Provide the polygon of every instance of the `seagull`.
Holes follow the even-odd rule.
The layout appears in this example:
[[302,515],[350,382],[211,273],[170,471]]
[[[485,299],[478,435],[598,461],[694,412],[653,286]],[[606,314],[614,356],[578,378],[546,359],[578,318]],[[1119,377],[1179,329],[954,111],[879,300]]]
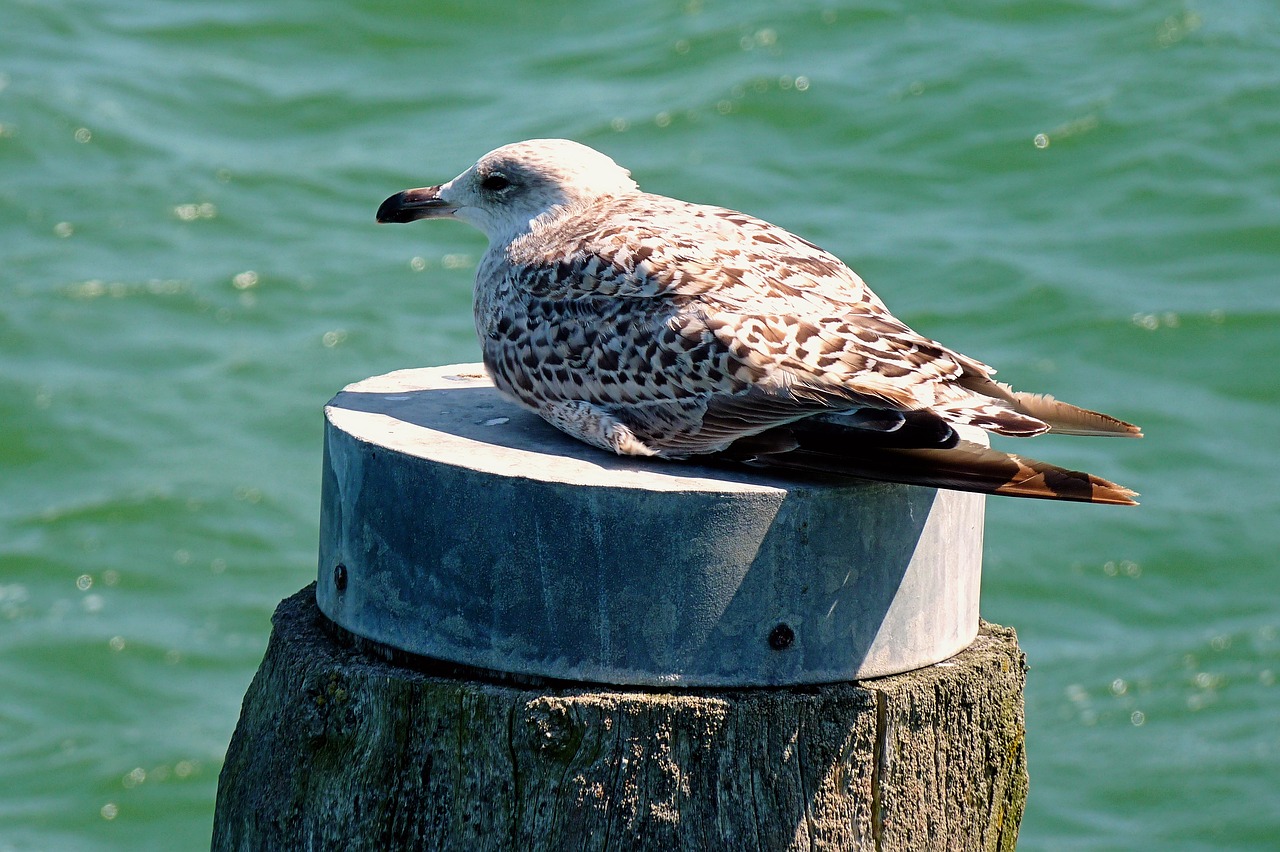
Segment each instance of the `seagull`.
[[956,427],[976,427],[1002,436],[1027,437],[1044,434],[1141,437],[1136,425],[1042,395],[1017,392],[992,378],[994,369],[920,334],[895,317],[859,276],[836,256],[778,226],[736,211],[642,192],[627,170],[595,149],[564,139],[537,139],[497,147],[448,183],[400,191],[383,201],[375,216],[379,223],[456,218],[481,230],[490,242],[475,275],[474,316],[486,368],[498,390],[578,441],[621,455],[744,464],[776,471],[867,479],[1025,497],[1132,506],[1136,492],[1095,476],[997,450],[964,438]]

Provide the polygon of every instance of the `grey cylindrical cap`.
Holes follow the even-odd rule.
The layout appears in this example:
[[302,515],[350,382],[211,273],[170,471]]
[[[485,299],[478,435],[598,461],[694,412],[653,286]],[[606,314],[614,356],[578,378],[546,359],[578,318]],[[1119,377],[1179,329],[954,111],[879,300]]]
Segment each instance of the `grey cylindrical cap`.
[[350,385],[326,406],[318,601],[328,618],[360,636],[419,655],[505,672],[582,681],[643,685],[742,686],[834,682],[896,673],[941,661],[967,646],[977,633],[984,499],[981,495],[873,482],[834,486],[675,462],[617,457],[575,442],[499,395],[477,364],[393,372]]

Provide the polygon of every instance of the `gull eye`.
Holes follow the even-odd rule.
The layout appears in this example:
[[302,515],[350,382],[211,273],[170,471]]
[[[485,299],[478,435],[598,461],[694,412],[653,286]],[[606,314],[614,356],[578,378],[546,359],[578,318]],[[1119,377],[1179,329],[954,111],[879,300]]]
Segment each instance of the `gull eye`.
[[496,192],[503,190],[510,186],[511,182],[503,175],[499,173],[493,173],[480,182],[480,187],[487,191]]

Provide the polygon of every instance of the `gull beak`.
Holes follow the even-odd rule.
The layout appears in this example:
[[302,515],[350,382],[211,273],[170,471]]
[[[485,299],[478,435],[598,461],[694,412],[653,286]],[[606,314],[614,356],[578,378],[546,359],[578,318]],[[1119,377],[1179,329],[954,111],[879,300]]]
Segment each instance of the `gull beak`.
[[375,219],[380,223],[404,223],[426,218],[450,218],[456,213],[457,207],[447,202],[440,197],[441,186],[437,186],[409,189],[390,196],[379,206]]

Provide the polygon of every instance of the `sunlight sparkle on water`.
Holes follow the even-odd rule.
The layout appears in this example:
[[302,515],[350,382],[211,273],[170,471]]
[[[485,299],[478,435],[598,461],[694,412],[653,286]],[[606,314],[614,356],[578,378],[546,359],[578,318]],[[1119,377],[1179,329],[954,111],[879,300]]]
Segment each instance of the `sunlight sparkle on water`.
[[174,215],[182,221],[193,221],[199,219],[211,219],[216,217],[217,209],[214,204],[207,202],[201,203],[188,203],[176,205],[173,209]]
[[259,282],[259,276],[254,270],[247,270],[235,275],[232,280],[233,286],[238,290],[246,290],[255,287]]

